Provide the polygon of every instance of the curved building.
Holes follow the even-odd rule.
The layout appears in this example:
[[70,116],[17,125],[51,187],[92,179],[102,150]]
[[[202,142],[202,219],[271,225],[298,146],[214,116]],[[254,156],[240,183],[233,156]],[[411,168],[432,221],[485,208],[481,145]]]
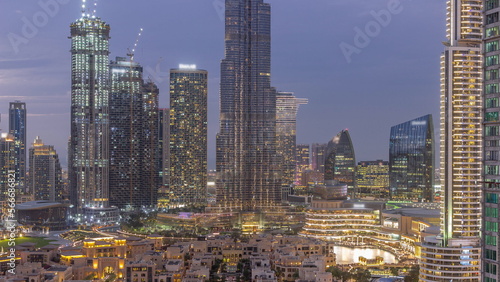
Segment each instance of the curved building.
[[406,200],[422,202],[433,202],[434,167],[434,132],[432,115],[429,114],[400,124],[392,127],[390,135],[389,162],[390,198],[396,200]]
[[347,184],[348,188],[348,194],[351,195],[354,193],[355,185],[355,168],[356,168],[354,148],[348,131],[346,128],[339,133],[328,143],[325,156],[324,179],[326,184],[334,180],[337,182]]

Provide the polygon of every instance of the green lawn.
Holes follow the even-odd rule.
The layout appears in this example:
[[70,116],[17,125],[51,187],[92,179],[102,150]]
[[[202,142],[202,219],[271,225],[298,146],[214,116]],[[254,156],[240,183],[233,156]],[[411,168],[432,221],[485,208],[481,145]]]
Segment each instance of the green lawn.
[[[36,237],[22,237],[20,238],[16,238],[15,241],[16,245],[19,245],[23,243],[29,242],[36,243],[36,247],[39,248],[50,244],[53,240],[48,240],[44,238]],[[8,240],[1,240],[0,243],[0,250],[2,246],[6,250],[11,247],[8,246]]]

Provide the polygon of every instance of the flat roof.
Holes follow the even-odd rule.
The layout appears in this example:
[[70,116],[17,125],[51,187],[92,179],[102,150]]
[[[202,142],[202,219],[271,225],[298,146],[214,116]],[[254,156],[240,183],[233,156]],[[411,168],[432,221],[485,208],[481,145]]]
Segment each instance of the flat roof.
[[31,202],[20,203],[22,204],[17,204],[15,208],[18,210],[33,210],[50,208],[61,207],[67,207],[67,205],[61,203],[48,201],[29,201]]

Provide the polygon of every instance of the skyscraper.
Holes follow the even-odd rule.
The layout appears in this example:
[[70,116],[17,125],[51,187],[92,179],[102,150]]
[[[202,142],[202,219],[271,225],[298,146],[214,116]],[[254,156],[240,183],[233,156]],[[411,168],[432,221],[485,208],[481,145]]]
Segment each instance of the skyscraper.
[[447,29],[448,41],[441,57],[441,131],[440,164],[442,195],[442,219],[441,234],[436,237],[425,237],[422,245],[420,267],[420,281],[480,281],[480,239],[482,160],[482,122],[483,112],[482,95],[482,52],[481,48],[483,20],[482,11],[484,1],[478,0],[469,1],[447,1]]
[[160,197],[166,197],[166,189],[169,185],[170,165],[170,129],[170,109],[164,108],[159,110],[159,142],[158,146],[159,150],[158,159],[159,174],[161,179],[161,195],[157,195]]
[[297,113],[300,105],[304,105],[308,103],[308,99],[296,98],[293,93],[287,92],[277,92],[276,99],[277,99],[276,103],[277,113],[276,111],[277,152],[281,157],[280,163],[282,164],[282,186],[289,186],[294,183],[294,179],[296,163],[296,129]]
[[194,66],[188,65],[182,65],[177,69],[170,69],[170,166],[169,197],[171,206],[190,205],[206,204],[207,194],[207,89],[208,75],[207,71],[198,69]]
[[81,18],[71,24],[71,134],[69,153],[69,171],[70,197],[72,204],[76,207],[78,212],[82,212],[86,208],[102,208],[108,206],[109,196],[109,96],[110,83],[109,70],[109,49],[110,27],[102,19],[84,13]]
[[310,169],[310,148],[309,144],[297,144],[296,146],[295,159],[295,183],[301,185],[306,185],[305,183],[301,183],[302,181],[302,177],[303,173]]
[[311,162],[312,170],[324,173],[325,156],[327,145],[328,144],[325,144],[313,143],[311,147]]
[[16,176],[18,188],[24,192],[25,187],[26,167],[26,153],[27,119],[26,105],[24,102],[16,101],[9,104],[9,132],[14,136],[15,140],[15,152],[16,150],[15,159],[15,163]]
[[331,181],[347,184],[348,188],[348,194],[354,197],[355,189],[355,169],[356,171],[355,152],[348,130],[347,129],[340,132],[328,143],[325,155],[325,166],[324,179],[326,184]]
[[235,207],[247,210],[256,210],[262,207],[275,205],[281,201],[281,191],[280,168],[277,155],[276,136],[276,93],[271,87],[270,81],[271,75],[271,10],[270,5],[262,0],[226,0],[225,13],[225,56],[221,64],[220,115],[220,131],[217,137],[217,201],[227,207]]
[[499,128],[500,122],[499,113],[500,109],[499,76],[500,67],[499,54],[499,30],[500,26],[499,17],[500,8],[499,1],[486,1],[484,9],[485,25],[483,47],[484,45],[484,75],[483,100],[485,112],[484,121],[484,179],[485,184],[483,190],[482,231],[482,281],[500,281],[500,260],[498,256],[500,252],[499,236],[498,234],[500,220],[498,216],[500,189],[500,164],[499,151],[500,141]]
[[53,202],[58,202],[62,200],[63,189],[62,172],[58,155],[53,146],[45,145],[38,135],[29,150],[29,159],[30,163],[29,174],[29,192],[33,194],[35,201],[41,200],[45,200]]
[[424,202],[432,202],[434,197],[433,193],[434,185],[434,131],[432,115],[426,115],[392,127],[390,134],[389,159],[390,193],[390,198],[394,200],[402,200]]
[[110,65],[111,81],[111,89],[109,101],[110,141],[110,161],[109,184],[110,204],[122,208],[134,209],[152,207],[156,204],[156,195],[159,188],[158,160],[158,95],[156,86],[144,82],[142,76],[143,70],[139,63],[118,56]]
[[[0,136],[0,202],[7,200],[7,193],[9,188],[11,188],[9,185],[9,180],[14,183],[17,181],[15,175],[16,153],[15,138],[12,134],[8,133],[1,133]],[[3,216],[8,213],[4,213],[2,212]],[[6,208],[4,205],[0,208]]]
[[356,170],[356,183],[358,191],[361,196],[370,196],[375,197],[386,198],[388,194],[389,180],[389,161],[376,160],[378,161],[363,161],[358,163]]

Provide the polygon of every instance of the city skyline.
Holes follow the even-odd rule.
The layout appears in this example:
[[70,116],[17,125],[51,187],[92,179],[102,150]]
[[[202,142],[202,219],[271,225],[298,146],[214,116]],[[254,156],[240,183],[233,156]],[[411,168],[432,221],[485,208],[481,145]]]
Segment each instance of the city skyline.
[[[387,142],[390,125],[430,112],[437,113],[438,79],[432,76],[438,73],[438,56],[441,45],[429,40],[430,47],[418,49],[414,46],[408,46],[407,52],[401,53],[390,44],[394,38],[404,36],[398,25],[405,26],[405,33],[415,27],[407,18],[417,22],[420,7],[411,2],[401,1],[402,13],[392,15],[392,19],[360,54],[353,55],[351,63],[347,63],[339,47],[340,42],[352,43],[355,34],[354,27],[363,27],[373,19],[371,11],[377,12],[388,8],[385,1],[374,2],[369,5],[343,2],[335,4],[324,1],[306,4],[314,11],[305,14],[301,9],[305,5],[303,1],[287,1],[285,6],[281,0],[268,1],[273,7],[273,83],[278,90],[294,91],[298,97],[308,98],[310,102],[298,116],[298,143],[325,143],[336,132],[344,128],[349,128],[361,159],[387,159],[388,153]],[[0,61],[4,63],[1,69],[0,89],[9,94],[0,96],[0,106],[15,100],[25,101],[30,109],[28,116],[28,141],[38,135],[49,136],[46,142],[54,145],[61,155],[61,164],[66,167],[66,140],[69,135],[68,110],[69,101],[69,60],[67,56],[55,56],[62,52],[68,52],[70,45],[66,26],[78,15],[79,6],[71,3],[60,5],[59,10],[37,33],[28,43],[19,45],[19,53],[15,54],[8,42],[0,47]],[[215,74],[209,82],[209,168],[214,168],[215,158],[215,134],[218,130],[218,63],[222,56],[223,21],[219,18],[224,9],[215,4],[221,1],[198,1],[192,0],[161,5],[169,6],[168,19],[186,21],[187,11],[192,16],[208,22],[203,32],[211,35],[202,35],[188,23],[185,29],[196,33],[176,42],[152,41],[158,25],[165,22],[161,19],[124,22],[128,17],[111,12],[113,5],[105,2],[99,3],[97,14],[111,25],[111,57],[123,54],[127,47],[131,46],[140,27],[144,27],[145,31],[137,49],[137,60],[154,73],[160,56],[166,58],[159,66],[160,92],[160,106],[165,108],[168,100],[168,76],[160,76],[179,63],[194,63]],[[28,76],[34,72],[36,81],[40,81],[41,77],[53,77],[35,87],[28,83],[15,92],[24,94],[13,98],[9,77],[8,70],[15,66],[17,72],[21,72]],[[5,17],[9,23],[22,22],[22,16],[30,17],[43,9],[36,4],[25,8],[9,2],[6,11],[13,11]],[[349,104],[352,98],[359,105],[362,113],[355,119],[348,119],[344,104]],[[208,44],[206,50],[187,48],[189,40],[204,41]],[[366,86],[352,88],[353,83],[343,83],[347,75],[366,82]],[[332,20],[328,13],[339,16],[340,11],[356,16],[343,22],[337,18]],[[369,71],[378,65],[386,65],[390,70],[383,76]],[[7,34],[12,33],[21,34],[21,29],[8,24],[0,30]],[[444,14],[437,8],[434,25],[443,23]],[[402,110],[395,108],[395,104],[404,102],[418,106]],[[6,106],[0,108],[3,121],[0,128],[6,129]],[[330,36],[319,36],[313,30],[317,25]],[[308,27],[302,25],[315,15],[320,17]],[[415,71],[415,67],[426,69],[416,77],[409,78]],[[432,38],[439,40],[445,37],[443,32],[436,32]],[[303,37],[305,41],[298,45],[294,38]],[[291,29],[284,31],[283,26],[289,22]],[[377,120],[377,127],[365,120]],[[170,9],[178,9],[180,16],[175,15]],[[314,14],[322,7],[327,8],[318,15]],[[47,71],[43,76],[38,72],[45,67]],[[137,13],[142,13],[144,8],[138,7]],[[29,54],[43,59],[31,59]],[[387,116],[387,112],[392,112],[395,117]],[[402,58],[404,54],[417,56]],[[426,48],[438,50],[435,54]],[[293,22],[289,20],[294,16],[298,19]],[[372,142],[365,141],[368,134]],[[132,10],[135,4],[126,6]],[[34,44],[39,47],[33,53]],[[312,56],[313,52],[322,55]],[[359,97],[365,98],[359,103]]]

